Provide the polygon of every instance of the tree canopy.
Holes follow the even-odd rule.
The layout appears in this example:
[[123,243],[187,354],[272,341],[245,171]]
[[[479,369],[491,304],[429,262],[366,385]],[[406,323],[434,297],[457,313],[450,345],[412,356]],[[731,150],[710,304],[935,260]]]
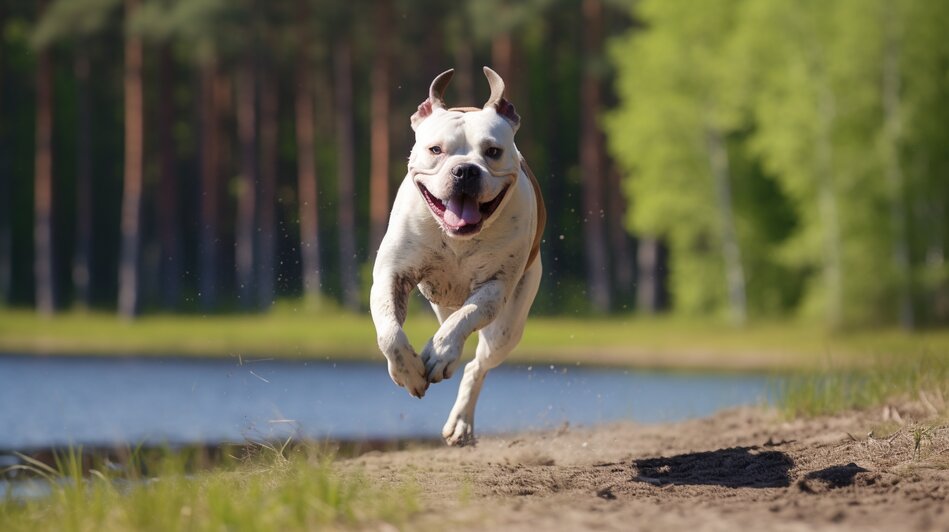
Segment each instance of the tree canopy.
[[949,121],[936,126],[932,118],[946,116],[945,92],[949,58],[938,30],[949,21],[944,3],[930,0],[810,2],[750,1],[740,0],[700,3],[645,0],[635,7],[646,28],[615,40],[613,50],[620,104],[606,122],[613,154],[628,173],[626,191],[633,205],[627,222],[631,231],[665,236],[671,248],[671,289],[677,308],[690,312],[705,312],[727,306],[727,256],[722,250],[722,203],[715,195],[715,162],[703,137],[717,130],[725,140],[737,238],[751,306],[756,313],[793,312],[820,319],[833,326],[899,322],[904,325],[945,319],[947,196],[944,138]]

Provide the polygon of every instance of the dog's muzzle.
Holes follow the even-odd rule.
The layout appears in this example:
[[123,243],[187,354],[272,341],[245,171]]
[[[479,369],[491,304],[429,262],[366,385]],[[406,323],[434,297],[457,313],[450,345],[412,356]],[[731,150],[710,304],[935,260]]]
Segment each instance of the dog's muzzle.
[[448,233],[459,236],[472,235],[480,231],[484,221],[492,215],[500,204],[508,190],[507,186],[492,200],[482,203],[478,201],[481,193],[482,171],[477,165],[465,163],[454,166],[449,172],[452,178],[451,196],[445,200],[435,197],[421,182],[416,181],[417,186],[430,209]]

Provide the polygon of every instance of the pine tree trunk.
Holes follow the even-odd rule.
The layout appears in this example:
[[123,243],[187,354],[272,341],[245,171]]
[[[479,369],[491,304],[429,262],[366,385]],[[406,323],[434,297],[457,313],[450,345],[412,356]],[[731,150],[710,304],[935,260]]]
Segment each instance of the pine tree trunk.
[[159,166],[160,181],[157,212],[160,247],[160,266],[162,303],[165,308],[172,309],[177,307],[180,295],[181,251],[179,236],[178,176],[175,166],[175,145],[172,131],[175,114],[173,97],[174,83],[174,66],[170,45],[166,45],[161,48],[159,63],[159,110],[157,134],[160,153]]
[[722,134],[717,128],[709,127],[706,132],[706,144],[718,207],[722,252],[725,267],[729,312],[732,324],[740,326],[747,322],[747,309],[745,279],[735,221],[734,209],[732,204],[731,177],[729,158]]
[[92,215],[92,184],[91,107],[89,99],[89,57],[80,47],[76,53],[74,72],[76,79],[76,98],[78,111],[77,130],[76,209],[76,240],[72,268],[72,277],[78,305],[82,308],[89,308],[91,304],[91,292],[90,287],[91,271]]
[[256,93],[255,70],[252,57],[247,57],[239,69],[236,80],[238,133],[241,150],[241,168],[238,186],[235,257],[238,294],[241,307],[245,309],[253,308],[256,293],[253,289],[254,273],[254,234],[256,203],[257,171],[256,114]]
[[300,244],[303,272],[303,287],[306,306],[313,309],[320,304],[322,289],[319,230],[318,187],[315,155],[314,106],[309,72],[310,66],[302,53],[298,59],[295,98],[295,117],[298,170],[298,196],[300,227]]
[[390,29],[391,6],[389,0],[378,0],[374,5],[374,53],[371,78],[371,160],[369,193],[370,197],[370,210],[369,253],[374,257],[386,230],[390,200],[389,172],[390,152],[389,125],[390,101],[389,96],[390,82],[389,84],[390,57],[389,50],[391,46]]
[[211,62],[201,66],[201,101],[200,105],[201,123],[201,198],[200,205],[201,217],[199,233],[199,285],[198,296],[201,309],[210,310],[216,305],[217,279],[217,225],[219,205],[218,189],[220,168],[218,138],[218,120],[215,65]]
[[12,191],[10,186],[11,174],[4,167],[0,172],[0,305],[11,302],[12,259],[12,236],[10,195]]
[[641,236],[638,241],[637,250],[637,276],[636,289],[637,311],[647,315],[654,315],[660,310],[661,278],[659,269],[660,255],[660,248],[658,239],[650,236]]
[[352,54],[351,45],[346,39],[338,41],[334,51],[337,151],[338,187],[338,206],[339,252],[342,298],[344,306],[351,310],[359,310],[359,290],[356,254],[355,199],[354,140],[353,119]]
[[275,211],[277,176],[278,110],[277,90],[273,75],[266,75],[261,78],[260,96],[261,100],[260,117],[260,173],[259,220],[257,272],[258,304],[265,310],[271,307],[275,297],[274,289],[276,248]]
[[[125,155],[121,226],[121,237],[119,275],[119,315],[130,320],[137,313],[139,286],[139,274],[138,261],[141,238],[140,221],[140,210],[142,190],[143,156],[143,99],[142,76],[142,43],[139,37],[127,34],[125,43],[124,66],[125,144]],[[138,0],[125,0],[126,19],[131,19],[138,7]]]
[[893,12],[885,21],[886,29],[886,42],[884,50],[882,87],[884,150],[886,179],[890,190],[890,217],[892,237],[893,257],[897,277],[896,282],[899,322],[903,328],[909,330],[914,328],[915,320],[911,289],[912,285],[911,272],[907,236],[907,219],[905,203],[905,178],[903,174],[900,147],[902,134],[901,83],[901,52],[898,40],[897,18]]
[[[544,271],[555,279],[565,277],[568,266],[566,259],[567,243],[565,239],[564,220],[566,189],[566,178],[564,170],[564,159],[562,155],[565,151],[561,113],[551,112],[546,115],[546,125],[542,140],[546,142],[547,148],[546,152],[548,175],[540,177],[543,187],[542,191],[547,209],[547,232],[548,237],[544,243]],[[546,49],[553,51],[562,37],[563,23],[560,17],[551,17],[544,41]],[[561,81],[555,68],[544,68],[543,73],[543,82],[550,87],[558,87]],[[552,90],[548,94],[551,109],[562,109],[560,91]]]
[[[50,316],[55,312],[52,222],[52,125],[53,121],[52,64],[49,50],[38,51],[36,78],[36,141],[34,195],[34,267],[36,308],[41,315]],[[44,13],[45,2],[40,1],[37,13]]]
[[472,46],[470,39],[464,38],[459,38],[454,53],[456,69],[454,78],[454,82],[460,98],[459,105],[464,106],[475,106],[479,103],[475,99],[474,83],[473,79],[474,73],[474,64]]
[[[580,155],[583,189],[583,221],[586,258],[588,298],[595,312],[607,312],[611,305],[606,237],[604,223],[605,212],[604,197],[605,167],[603,159],[603,138],[597,122],[601,110],[600,81],[595,73],[588,68],[582,73],[581,86],[581,106]],[[588,66],[602,53],[602,7],[599,0],[583,0],[582,7],[584,24],[583,53]]]
[[[493,37],[492,42],[492,68],[498,72],[503,77],[508,80],[508,84],[510,84],[510,78],[514,75],[513,70],[513,43],[509,32],[500,32]],[[471,105],[478,105],[474,102],[470,102]],[[465,105],[470,104],[467,101]]]
[[10,174],[3,171],[0,175],[0,305],[11,302],[12,256],[12,230],[9,217],[11,210],[9,198],[11,193],[9,181]]
[[[12,173],[8,166],[6,150],[0,149],[0,175],[0,305],[10,302],[12,284],[12,218],[10,201]],[[7,15],[7,8],[5,4],[0,6],[0,27],[6,27]],[[4,63],[5,55],[0,51],[0,76],[5,72]],[[4,78],[0,77],[0,102],[4,100]],[[6,117],[0,117],[0,131],[3,131]]]
[[[608,218],[610,242],[612,250],[614,282],[616,293],[624,298],[632,294],[633,282],[635,266],[633,256],[631,239],[625,229],[627,206],[621,183],[621,177],[617,168],[611,166],[608,171],[608,198],[609,214]],[[628,308],[624,302],[623,309]]]
[[446,56],[444,44],[446,40],[445,32],[442,24],[433,24],[426,32],[425,42],[421,44],[422,63],[425,67],[426,74],[423,81],[427,85],[437,75],[445,70],[443,66],[448,58]]

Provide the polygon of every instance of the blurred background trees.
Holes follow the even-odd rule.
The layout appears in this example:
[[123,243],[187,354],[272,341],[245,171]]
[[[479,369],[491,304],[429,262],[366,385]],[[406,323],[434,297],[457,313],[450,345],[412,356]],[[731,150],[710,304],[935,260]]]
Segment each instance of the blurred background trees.
[[806,317],[836,327],[891,323],[911,327],[949,322],[949,212],[949,45],[943,35],[949,9],[941,0],[758,1],[472,0],[451,5],[425,0],[385,0],[363,6],[334,0],[46,0],[7,0],[0,5],[0,299],[10,306],[32,306],[46,314],[72,307],[113,309],[127,317],[150,311],[262,311],[279,299],[302,299],[311,309],[332,302],[353,310],[364,308],[368,274],[413,137],[407,122],[437,72],[456,67],[449,102],[480,105],[487,91],[478,67],[491,64],[506,80],[510,97],[525,120],[517,141],[542,183],[550,216],[544,246],[545,277],[535,310],[546,313],[671,312],[717,316],[739,325],[763,317]]
[[[697,4],[645,0],[634,9],[647,30],[630,32],[615,42],[612,51],[621,103],[608,117],[609,145],[627,173],[627,193],[634,205],[627,221],[632,232],[665,236],[670,248],[670,288],[676,308],[685,312],[726,312],[739,322],[744,303],[750,315],[797,313],[837,326],[895,322],[904,326],[947,321],[947,272],[945,254],[949,184],[945,144],[949,56],[946,44],[934,35],[949,19],[945,3],[930,0],[802,2],[732,0]],[[918,134],[932,120],[942,120],[939,133]]]

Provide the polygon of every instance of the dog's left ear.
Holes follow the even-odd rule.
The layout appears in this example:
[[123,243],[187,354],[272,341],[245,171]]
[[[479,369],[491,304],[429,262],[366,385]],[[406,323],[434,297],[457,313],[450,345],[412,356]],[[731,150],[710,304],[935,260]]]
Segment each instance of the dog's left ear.
[[449,69],[435,78],[430,86],[429,97],[418,106],[418,111],[411,116],[411,125],[413,130],[416,130],[419,125],[437,109],[446,107],[444,100],[444,92],[453,76],[453,69]]
[[485,109],[491,107],[495,109],[497,113],[508,121],[516,133],[520,123],[520,118],[515,109],[514,105],[504,97],[505,84],[501,77],[493,70],[486,66],[483,69],[485,75],[488,80],[491,91],[491,96],[484,106]]

